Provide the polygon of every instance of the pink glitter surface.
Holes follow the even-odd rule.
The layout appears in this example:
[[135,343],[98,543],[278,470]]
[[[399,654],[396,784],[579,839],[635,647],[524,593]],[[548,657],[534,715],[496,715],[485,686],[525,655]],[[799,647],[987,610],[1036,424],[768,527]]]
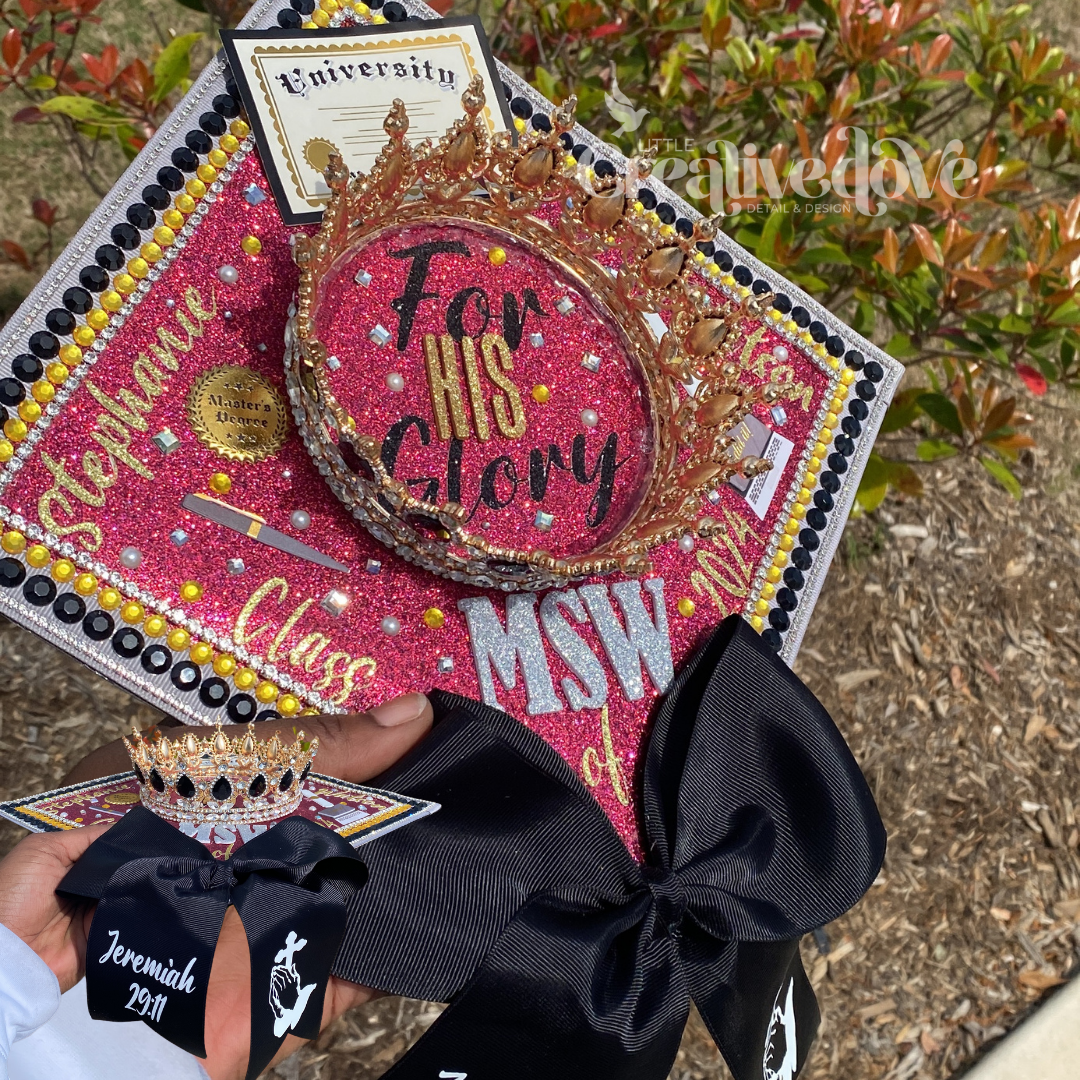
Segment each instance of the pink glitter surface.
[[[243,193],[253,183],[269,191],[256,156],[250,153],[183,248],[129,315],[3,492],[4,504],[89,554],[343,708],[356,712],[397,694],[438,687],[476,698],[482,696],[459,601],[481,591],[440,579],[397,558],[365,532],[331,494],[291,426],[285,448],[256,465],[225,461],[198,441],[186,420],[187,391],[203,372],[223,364],[247,365],[282,388],[283,333],[298,274],[290,256],[289,236],[270,197],[251,207]],[[607,434],[617,433],[620,456],[632,455],[618,472],[607,527],[633,508],[636,481],[647,467],[647,412],[636,373],[622,352],[619,332],[579,293],[572,316],[561,316],[553,305],[563,295],[556,268],[504,235],[497,238],[509,257],[501,268],[486,261],[489,238],[470,226],[459,235],[476,252],[470,260],[434,262],[427,291],[440,291],[440,303],[421,303],[410,347],[374,346],[366,335],[378,321],[396,338],[399,320],[389,301],[400,294],[409,263],[386,255],[416,241],[411,234],[375,238],[329,285],[324,312],[329,349],[341,359],[337,388],[363,427],[380,437],[407,412],[435,424],[417,335],[444,329],[446,302],[459,287],[482,286],[491,298],[493,330],[501,329],[503,294],[534,288],[547,319],[528,316],[511,374],[525,401],[527,431],[520,440],[504,440],[493,423],[491,441],[468,440],[462,459],[462,501],[473,506],[485,465],[504,453],[527,479],[528,450],[557,445],[568,464],[574,437],[584,433],[589,471]],[[723,616],[746,607],[748,591],[828,386],[826,374],[791,345],[787,365],[778,365],[770,350],[785,341],[769,328],[742,361],[751,379],[790,373],[804,389],[788,403],[782,434],[796,444],[764,521],[728,486],[710,510],[726,531],[685,554],[674,543],[654,552],[654,576],[661,577],[675,669]],[[636,851],[637,825],[633,799],[642,742],[657,693],[646,674],[642,699],[626,701],[590,622],[575,629],[606,667],[610,690],[605,710],[561,711],[528,716],[521,672],[510,690],[496,680],[501,705],[552,744],[584,777],[628,845]],[[497,537],[524,544],[593,545],[583,524],[596,489],[555,468],[542,507],[556,517],[551,534],[537,534],[527,480],[503,509],[477,509]],[[226,500],[350,567],[348,573],[324,569],[186,512],[180,502],[189,492],[207,493],[214,472],[227,472],[233,483]],[[426,449],[417,437],[402,446],[399,475],[437,477],[444,498],[447,446],[434,437]],[[329,589],[345,591],[351,601],[338,617],[319,606]],[[545,651],[555,688],[572,675],[553,648]],[[179,449],[164,456],[151,439],[166,427],[182,441]],[[205,587],[199,603],[180,604],[179,587],[190,579]],[[132,545],[144,555],[135,571],[121,567],[120,552]],[[160,394],[141,390],[136,371],[157,372]],[[446,615],[442,629],[429,629],[422,616],[433,606]],[[580,367],[586,349],[603,357],[598,375]],[[298,533],[289,517],[298,508],[310,513],[311,527]],[[596,408],[601,424],[586,431],[579,417],[583,407]],[[249,233],[261,238],[262,252],[250,257],[239,246]],[[391,370],[403,375],[406,389],[394,395],[384,383]],[[552,399],[542,407],[529,394],[536,383],[548,386]],[[366,290],[351,280],[361,264],[374,278]],[[239,270],[235,286],[218,279],[222,264]],[[681,617],[676,606],[681,597],[694,600],[694,615]],[[401,622],[396,637],[382,631],[385,615]],[[161,352],[163,330],[175,335],[171,355]],[[179,527],[191,538],[180,548],[168,538]],[[225,562],[241,557],[245,571],[230,575]],[[504,619],[504,594],[491,594],[495,610]],[[542,349],[527,343],[534,329],[545,335]],[[189,342],[181,315],[200,332]],[[452,672],[438,671],[440,657],[453,660]],[[381,562],[379,573],[366,572],[368,559]]]

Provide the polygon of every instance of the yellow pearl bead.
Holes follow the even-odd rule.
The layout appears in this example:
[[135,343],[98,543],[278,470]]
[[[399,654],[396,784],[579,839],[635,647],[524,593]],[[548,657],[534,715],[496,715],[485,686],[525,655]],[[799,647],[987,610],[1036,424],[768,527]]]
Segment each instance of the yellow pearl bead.
[[840,376],[841,383],[846,386],[851,386],[854,382],[856,378],[856,372],[850,368],[845,368]]
[[769,613],[770,605],[765,600],[760,599],[754,603],[754,613],[760,616],[765,616]]
[[797,533],[801,527],[799,522],[794,518],[789,518],[785,525],[785,532],[790,535],[793,535]]
[[142,604],[136,601],[129,601],[122,606],[120,614],[123,621],[129,624],[134,624],[142,622],[145,612]]
[[532,388],[531,395],[534,401],[539,404],[547,404],[551,395],[548,387],[541,384],[537,384]]
[[430,607],[423,613],[423,621],[426,626],[431,629],[441,629],[445,623],[445,615],[438,607]]
[[799,491],[796,498],[798,503],[807,504],[811,501],[812,494],[808,487],[802,486]]
[[675,230],[673,226],[669,224],[662,224],[659,230],[660,235],[666,237],[670,237],[675,234]]
[[20,419],[14,418],[10,418],[3,424],[3,430],[6,437],[13,443],[22,441],[26,436],[28,432],[27,424]]
[[204,163],[199,165],[196,171],[197,177],[206,184],[211,184],[216,180],[218,173],[216,168],[212,165],[208,163]]
[[356,0],[353,4],[353,9],[358,15],[365,16],[370,15],[370,7],[361,0]]
[[113,283],[116,291],[124,295],[129,295],[135,291],[137,283],[134,277],[127,273],[117,275]]
[[213,659],[214,651],[210,645],[204,642],[194,642],[189,649],[189,655],[191,660],[195,663],[201,665],[208,663]]
[[819,439],[824,437],[825,441],[819,441],[814,444],[812,461],[815,459],[824,459],[828,453],[827,442],[831,440],[831,433],[825,431],[819,437]]
[[106,328],[109,323],[109,316],[107,312],[101,309],[95,309],[88,313],[86,317],[88,325],[96,331],[100,331]]
[[174,200],[174,204],[177,210],[184,214],[190,214],[195,210],[196,206],[195,200],[188,191],[177,195]]
[[278,712],[284,717],[290,717],[295,715],[300,711],[301,703],[297,697],[290,693],[285,693],[278,698],[276,707]]
[[207,156],[209,164],[216,169],[222,169],[228,162],[228,155],[220,149],[216,148],[211,150]]
[[230,125],[230,131],[233,136],[238,139],[246,138],[250,131],[249,125],[243,119],[234,119]]
[[133,278],[142,279],[146,277],[149,273],[150,266],[147,260],[141,257],[137,257],[130,260],[127,265],[128,272]]
[[140,256],[148,263],[154,263],[158,261],[162,258],[164,253],[161,246],[155,242],[148,242],[140,247]]
[[781,569],[787,565],[789,560],[788,556],[785,550],[783,550],[783,537],[781,543],[781,550],[777,552],[773,559],[773,566]]
[[782,571],[778,566],[774,565],[769,567],[766,573],[766,581],[775,585],[782,579]]
[[500,266],[506,263],[507,257],[506,251],[500,247],[494,247],[489,250],[488,257],[490,264],[494,266]]
[[250,255],[258,255],[262,249],[262,244],[259,238],[254,235],[246,235],[241,242],[242,250]]
[[107,610],[113,610],[119,607],[123,601],[120,593],[115,588],[109,587],[101,589],[98,595],[98,603],[101,608]]
[[88,572],[77,575],[73,583],[73,588],[75,592],[82,596],[88,596],[93,594],[97,587],[97,581],[96,576]]
[[183,583],[180,589],[180,598],[186,602],[196,602],[202,599],[203,593],[203,588],[197,581],[190,580]]
[[238,668],[233,677],[234,683],[239,690],[247,690],[254,686],[257,680],[257,676],[254,670],[248,667]]
[[764,621],[759,615],[752,615],[749,621],[754,630],[760,632],[764,627]]
[[795,334],[798,329],[797,325],[794,321],[789,319],[784,322],[783,327],[789,334]]
[[27,549],[25,556],[27,563],[34,568],[41,568],[49,564],[51,557],[48,549],[41,544],[36,544]]
[[162,218],[165,227],[173,231],[175,239],[175,231],[183,227],[184,221],[184,215],[178,210],[174,208],[170,208],[163,213]]
[[239,148],[240,142],[234,135],[226,133],[219,140],[219,147],[227,154],[231,154],[236,152]]
[[13,458],[14,452],[14,448],[10,441],[4,439],[0,441],[0,463],[5,463]]
[[307,707],[302,710],[299,714],[300,717],[307,716],[319,715],[319,710],[313,707]]
[[807,510],[804,504],[796,502],[791,508],[792,518],[795,523],[800,522],[805,518]]
[[831,412],[838,413],[842,411],[844,403],[844,398],[840,396],[835,396],[830,402],[829,407]]
[[838,369],[840,365],[840,360],[836,357],[830,355],[826,360],[828,367],[834,371]]
[[775,596],[776,590],[774,585],[770,583],[765,583],[761,589],[761,598],[765,600],[770,600]]
[[42,411],[41,406],[37,401],[31,398],[27,398],[20,403],[17,410],[20,417],[29,424],[35,423],[41,416]]
[[77,575],[77,570],[73,562],[67,559],[60,559],[53,563],[51,570],[52,577],[57,581],[63,583],[71,581]]
[[89,347],[96,339],[96,334],[93,328],[87,325],[77,327],[73,333],[73,339],[77,345],[84,347]]
[[145,619],[143,629],[147,636],[153,638],[159,637],[164,634],[167,628],[166,620],[161,615],[152,615]]
[[113,289],[102,294],[101,299],[102,307],[108,311],[115,312],[120,310],[124,302],[122,295]]
[[26,541],[24,535],[17,530],[7,530],[0,538],[0,546],[6,552],[11,555],[18,554],[25,550],[26,546]]
[[827,351],[824,345],[819,343],[814,343],[813,350],[816,355],[820,357],[824,357]]
[[175,233],[173,229],[166,225],[160,225],[154,231],[154,236],[155,242],[163,248],[171,246],[175,240]]
[[515,128],[519,134],[524,132],[526,129],[525,121],[519,117],[515,117],[514,122]]
[[211,474],[209,485],[212,490],[219,494],[227,494],[231,491],[232,483],[231,478],[226,474],[222,472]]
[[168,634],[166,640],[169,647],[175,651],[181,651],[189,646],[190,640],[190,635],[188,631],[182,628],[174,628]]
[[803,483],[806,489],[814,490],[817,480],[817,475],[815,472],[808,470],[804,477]]
[[53,362],[46,367],[45,372],[47,379],[52,383],[58,385],[63,383],[68,377],[70,373],[69,369],[66,364],[58,362]]
[[376,13],[372,18],[372,24],[385,24],[387,21],[386,17],[380,13]]
[[206,195],[206,185],[201,179],[195,178],[191,178],[185,185],[185,192],[194,199],[199,199]]
[[80,363],[84,357],[82,351],[77,345],[69,344],[62,347],[59,351],[59,355],[62,362],[70,366],[74,366]]
[[779,548],[784,552],[790,552],[795,546],[795,537],[786,533],[780,537],[779,544]]
[[319,8],[331,15],[337,12],[340,7],[338,0],[319,0]]
[[237,663],[234,657],[228,654],[223,654],[216,656],[213,662],[213,669],[216,675],[224,678],[233,674],[237,667]]
[[689,618],[694,615],[696,608],[694,601],[688,597],[683,597],[678,600],[677,609],[680,615],[685,618]]
[[267,704],[275,701],[278,695],[278,687],[272,682],[265,681],[258,684],[255,692],[255,696],[258,701]]

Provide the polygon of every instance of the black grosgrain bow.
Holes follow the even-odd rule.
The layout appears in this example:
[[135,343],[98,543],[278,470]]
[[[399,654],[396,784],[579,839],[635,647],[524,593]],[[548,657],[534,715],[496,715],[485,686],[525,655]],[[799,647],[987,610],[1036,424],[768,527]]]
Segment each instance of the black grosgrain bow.
[[448,694],[433,695],[440,722],[419,750],[379,779],[379,784],[442,804],[440,813],[381,840],[365,853],[372,881],[350,901],[347,931],[333,971],[346,979],[413,997],[452,1002],[435,1024],[387,1075],[394,1080],[663,1080],[674,1060],[692,998],[737,1080],[792,1080],[805,1060],[820,1015],[798,953],[798,938],[851,908],[873,881],[884,857],[885,834],[865,781],[836,727],[812,694],[741,619],[730,617],[681,673],[659,706],[644,759],[641,788],[647,862],[635,862],[582,782],[551,747],[505,713]]
[[92,845],[63,881],[57,891],[72,897],[99,899],[88,939],[86,959],[87,1000],[94,1019],[120,1021],[141,1019],[171,1042],[196,1055],[205,1057],[204,1020],[208,982],[218,937],[228,905],[234,905],[244,925],[251,961],[251,1052],[246,1076],[251,1080],[267,1066],[288,1033],[307,1039],[318,1035],[329,972],[345,931],[346,903],[366,881],[366,868],[350,845],[337,834],[301,817],[288,818],[247,842],[229,860],[217,861],[205,846],[138,806]]

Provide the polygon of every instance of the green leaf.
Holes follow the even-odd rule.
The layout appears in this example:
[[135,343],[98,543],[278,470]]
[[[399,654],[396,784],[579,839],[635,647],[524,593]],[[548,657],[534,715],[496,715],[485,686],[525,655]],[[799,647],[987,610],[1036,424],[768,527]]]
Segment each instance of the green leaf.
[[934,462],[955,456],[958,452],[957,448],[952,444],[940,439],[925,439],[920,442],[916,449],[916,454],[919,460],[926,462]]
[[871,453],[869,457],[858,488],[856,494],[856,498],[861,507],[867,512],[871,512],[879,506],[885,497],[888,488],[889,470],[888,466],[882,457],[875,453]]
[[555,78],[548,70],[541,66],[537,65],[534,72],[534,84],[541,93],[550,100],[554,100],[557,94]]
[[1075,298],[1070,298],[1052,312],[1048,321],[1060,326],[1073,326],[1080,325],[1080,308],[1077,304]]
[[44,113],[65,115],[76,121],[92,125],[96,127],[121,125],[128,123],[128,118],[119,111],[103,105],[90,98],[76,95],[59,95],[40,104],[39,107]]
[[1009,314],[1002,318],[1000,324],[1000,331],[1007,333],[1013,333],[1029,335],[1033,329],[1030,320],[1024,319],[1017,315]]
[[57,84],[56,80],[53,76],[43,73],[39,73],[32,76],[25,84],[27,88],[35,90],[50,90],[55,88]]
[[164,48],[155,63],[153,71],[155,87],[151,99],[155,103],[159,103],[190,74],[190,53],[195,44],[203,39],[205,35],[201,31],[177,36]]
[[991,99],[993,95],[983,76],[977,72],[969,72],[964,79],[965,84],[979,97],[987,100]]
[[917,400],[918,406],[936,423],[959,437],[963,437],[963,428],[956,405],[944,395],[939,393],[924,393]]
[[904,333],[896,333],[885,346],[885,351],[895,358],[901,359],[919,356],[919,351],[913,344],[909,335]]
[[895,395],[884,417],[880,430],[882,434],[893,432],[907,427],[913,423],[919,411],[918,398],[928,391],[925,386],[903,389]]
[[1022,499],[1022,489],[1020,483],[1013,473],[1002,463],[989,457],[982,457],[978,459],[987,471],[1014,499],[1018,500]]

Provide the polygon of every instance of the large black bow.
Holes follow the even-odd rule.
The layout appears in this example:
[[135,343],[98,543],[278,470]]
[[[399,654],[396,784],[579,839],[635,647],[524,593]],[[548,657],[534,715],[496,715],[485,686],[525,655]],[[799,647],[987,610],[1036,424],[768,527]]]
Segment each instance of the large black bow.
[[251,959],[251,1053],[246,1077],[251,1080],[265,1068],[289,1032],[306,1039],[318,1036],[329,971],[345,931],[346,903],[365,882],[366,868],[350,845],[337,834],[301,817],[288,818],[244,844],[233,857],[220,862],[201,844],[141,807],[136,807],[91,846],[57,889],[68,896],[99,900],[88,939],[86,963],[87,998],[93,1018],[118,1021],[141,1019],[171,1042],[198,1056],[205,1057],[204,1020],[207,989],[216,943],[228,905],[234,905],[244,925]]
[[470,1080],[659,1080],[668,1074],[693,998],[737,1080],[791,1080],[805,1060],[819,1018],[797,950],[801,935],[839,916],[864,895],[884,859],[885,837],[871,794],[844,741],[820,703],[741,619],[729,618],[673,683],[656,716],[641,773],[647,864],[634,861],[589,792],[555,751],[507,714],[445,693],[433,696],[442,719],[419,750],[379,779],[379,784],[442,804],[441,812],[368,848],[371,883],[349,906],[348,928],[333,971],[344,978],[395,993],[452,1003],[424,1037],[388,1074],[394,1080],[466,1077]]

